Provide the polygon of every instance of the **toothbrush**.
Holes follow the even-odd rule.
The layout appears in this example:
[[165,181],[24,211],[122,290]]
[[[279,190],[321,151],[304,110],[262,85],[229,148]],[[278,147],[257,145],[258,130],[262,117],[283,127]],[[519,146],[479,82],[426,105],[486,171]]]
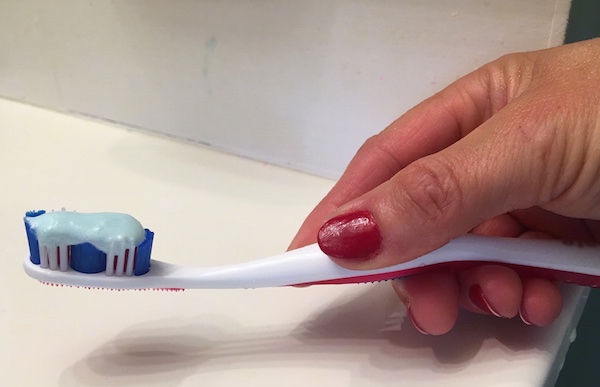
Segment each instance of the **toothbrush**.
[[219,289],[273,287],[296,285],[359,283],[386,280],[416,274],[430,270],[459,270],[486,263],[503,265],[513,268],[522,275],[540,276],[554,280],[595,287],[600,286],[600,248],[575,244],[569,244],[556,240],[533,240],[466,235],[450,241],[447,245],[411,261],[384,268],[369,270],[349,270],[338,265],[322,252],[316,244],[268,258],[235,265],[210,268],[188,267],[152,260],[149,272],[139,276],[125,277],[101,273],[87,274],[72,270],[66,271],[45,269],[33,263],[27,255],[24,261],[24,270],[32,277],[46,283],[84,287],[119,289],[145,289],[149,288],[172,289]]
[[[113,270],[85,273],[73,269],[72,257],[69,268],[56,262],[60,252],[49,258],[46,254],[49,250],[59,251],[60,247],[47,248],[38,243],[39,254],[55,263],[44,265],[34,262],[35,244],[30,240],[30,255],[26,256],[23,263],[25,272],[30,276],[44,283],[91,288],[130,289],[148,289],[153,288],[173,290],[188,289],[221,289],[275,287],[299,285],[360,283],[388,280],[434,270],[459,270],[483,264],[497,264],[511,267],[524,276],[538,276],[558,281],[593,287],[600,287],[600,247],[555,240],[539,240],[480,236],[468,234],[450,241],[442,247],[413,260],[388,267],[369,270],[353,270],[341,267],[324,254],[316,244],[267,258],[234,265],[208,268],[182,266],[156,260],[149,260],[149,268],[136,272],[127,256],[135,254],[136,259],[143,243],[133,249],[130,243],[125,244],[127,248],[106,263],[106,267]],[[25,217],[29,236],[37,232],[31,224],[32,217]],[[72,254],[76,246],[63,247],[64,255]],[[110,257],[116,252],[114,244],[108,247]],[[152,233],[146,230],[146,243],[149,236],[151,244]],[[94,261],[95,257],[86,257],[82,260]]]

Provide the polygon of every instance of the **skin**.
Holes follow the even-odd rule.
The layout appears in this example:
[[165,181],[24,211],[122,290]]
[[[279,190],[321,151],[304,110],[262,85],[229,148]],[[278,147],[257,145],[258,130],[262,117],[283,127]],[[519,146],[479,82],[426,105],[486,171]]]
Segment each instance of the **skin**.
[[[296,248],[316,241],[317,232],[325,221],[335,216],[359,210],[369,210],[379,227],[384,241],[377,255],[366,260],[335,259],[340,265],[355,269],[369,269],[404,262],[444,245],[451,239],[469,232],[485,235],[530,238],[560,238],[590,242],[600,242],[600,65],[600,38],[550,49],[504,56],[463,77],[407,112],[380,133],[367,140],[357,153],[336,185],[308,216],[289,247]],[[478,283],[486,300],[496,313],[506,318],[518,316],[532,325],[545,326],[555,320],[563,305],[557,285],[542,278],[522,278],[509,268],[486,265],[462,272],[439,272],[420,275],[393,282],[394,290],[411,311],[414,320],[424,332],[437,335],[448,332],[455,324],[459,306],[474,313],[486,313],[471,302],[468,291]]]

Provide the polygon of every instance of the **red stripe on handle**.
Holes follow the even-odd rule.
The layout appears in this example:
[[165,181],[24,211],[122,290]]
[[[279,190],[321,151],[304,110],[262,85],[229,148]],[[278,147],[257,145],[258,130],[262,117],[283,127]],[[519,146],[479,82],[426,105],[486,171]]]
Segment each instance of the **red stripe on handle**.
[[358,276],[346,278],[326,280],[307,283],[295,284],[295,286],[303,286],[321,284],[340,284],[359,283],[383,281],[398,278],[410,276],[426,272],[435,271],[460,271],[483,265],[499,265],[511,268],[517,272],[521,277],[538,277],[545,278],[552,281],[571,283],[582,286],[596,287],[600,287],[600,276],[558,270],[521,265],[489,262],[487,261],[470,261],[468,262],[448,262],[435,264],[403,270],[378,274]]

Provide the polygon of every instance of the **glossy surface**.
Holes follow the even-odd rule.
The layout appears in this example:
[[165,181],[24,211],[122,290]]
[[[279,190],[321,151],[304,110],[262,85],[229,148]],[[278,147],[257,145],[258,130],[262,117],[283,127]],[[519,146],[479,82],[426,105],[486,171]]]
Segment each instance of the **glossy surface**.
[[324,253],[332,257],[342,259],[367,259],[377,253],[383,240],[378,226],[370,213],[366,211],[359,211],[341,215],[328,220],[320,229],[318,235],[318,243]]

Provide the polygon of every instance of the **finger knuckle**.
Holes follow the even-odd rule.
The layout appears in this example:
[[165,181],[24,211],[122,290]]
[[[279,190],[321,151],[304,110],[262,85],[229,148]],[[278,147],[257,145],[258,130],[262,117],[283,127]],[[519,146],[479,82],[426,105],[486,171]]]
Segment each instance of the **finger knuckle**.
[[400,158],[393,145],[389,142],[383,140],[381,134],[378,134],[367,139],[358,151],[367,154],[375,155],[371,157],[377,158],[382,166],[392,172],[396,172],[404,166]]
[[411,209],[417,212],[427,224],[440,221],[447,218],[455,213],[462,205],[462,193],[459,181],[451,166],[448,163],[436,160],[430,160],[426,162],[417,161],[410,166],[411,170],[408,177],[407,182],[398,188],[402,191],[401,195],[407,202]]
[[527,90],[533,78],[535,63],[534,57],[526,53],[511,53],[503,56],[483,66],[480,70],[487,75],[489,93],[492,104],[496,105],[492,110],[497,111],[510,101],[522,94]]

